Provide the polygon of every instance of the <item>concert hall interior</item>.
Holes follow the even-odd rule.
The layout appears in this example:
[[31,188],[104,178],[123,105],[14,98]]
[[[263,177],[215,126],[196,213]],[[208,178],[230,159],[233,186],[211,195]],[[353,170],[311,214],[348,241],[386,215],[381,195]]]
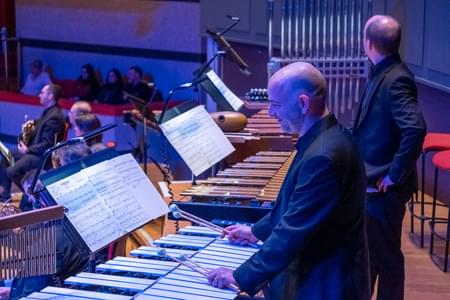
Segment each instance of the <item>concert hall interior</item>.
[[0,0],[0,299],[244,299],[450,299],[450,120],[450,0],[108,0]]

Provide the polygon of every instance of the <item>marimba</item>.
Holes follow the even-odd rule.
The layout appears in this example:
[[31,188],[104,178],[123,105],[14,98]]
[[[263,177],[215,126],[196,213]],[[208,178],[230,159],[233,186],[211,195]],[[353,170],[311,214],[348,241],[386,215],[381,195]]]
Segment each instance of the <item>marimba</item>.
[[252,247],[233,245],[217,237],[221,234],[204,227],[189,226],[180,230],[178,234],[169,235],[155,241],[152,247],[142,247],[131,252],[131,257],[117,257],[97,266],[96,273],[83,272],[68,278],[64,282],[65,287],[46,287],[42,291],[31,294],[25,299],[112,299],[123,300],[128,299],[151,300],[185,299],[192,300],[238,299],[240,296],[234,291],[230,289],[220,289],[210,286],[206,278],[200,274],[176,262],[161,259],[157,252],[162,246],[170,256],[186,255],[207,269],[214,269],[219,267],[236,268],[246,260],[258,250]]
[[249,157],[227,169],[218,172],[215,177],[211,177],[203,181],[198,181],[198,184],[180,193],[181,196],[189,197],[189,201],[174,201],[181,209],[210,221],[224,225],[234,222],[254,223],[270,211],[274,202],[277,198],[280,187],[284,179],[288,169],[295,155],[295,151],[262,151],[254,155]]

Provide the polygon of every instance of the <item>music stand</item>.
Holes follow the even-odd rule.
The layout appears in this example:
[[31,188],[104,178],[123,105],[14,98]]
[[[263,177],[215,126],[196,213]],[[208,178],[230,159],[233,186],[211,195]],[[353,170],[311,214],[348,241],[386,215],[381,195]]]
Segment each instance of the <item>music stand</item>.
[[142,114],[143,118],[143,127],[144,132],[143,141],[143,157],[144,171],[147,175],[147,159],[148,151],[147,138],[148,134],[147,129],[147,120],[155,124],[158,124],[155,115],[150,107],[146,101],[140,98],[126,92],[123,92],[123,94],[128,101]]

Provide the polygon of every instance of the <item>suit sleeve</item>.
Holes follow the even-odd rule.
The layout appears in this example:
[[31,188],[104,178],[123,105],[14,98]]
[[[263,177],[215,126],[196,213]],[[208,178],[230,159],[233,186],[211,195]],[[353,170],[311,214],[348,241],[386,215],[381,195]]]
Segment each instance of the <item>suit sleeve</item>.
[[335,165],[328,156],[317,156],[306,161],[299,171],[302,175],[298,176],[293,193],[289,199],[288,208],[263,245],[261,249],[239,267],[233,274],[240,288],[252,296],[278,274],[285,269],[304,248],[322,225],[327,220],[337,203],[341,187]]
[[412,78],[406,76],[402,76],[393,81],[390,88],[391,95],[390,102],[390,108],[393,119],[400,131],[401,136],[399,148],[393,159],[389,172],[390,179],[396,184],[402,184],[406,178],[410,175],[414,168],[417,160],[420,154],[423,142],[426,132],[426,125],[418,105],[416,95],[416,89],[415,84]]
[[28,153],[39,155],[42,155],[46,149],[50,148],[55,142],[55,134],[62,134],[64,127],[64,123],[62,119],[55,118],[51,118],[42,126],[45,126],[42,133],[41,138],[37,143],[32,145],[28,147]]
[[260,240],[265,241],[272,231],[270,219],[271,219],[271,212],[269,212],[262,218],[256,223],[255,223],[251,229],[253,234]]

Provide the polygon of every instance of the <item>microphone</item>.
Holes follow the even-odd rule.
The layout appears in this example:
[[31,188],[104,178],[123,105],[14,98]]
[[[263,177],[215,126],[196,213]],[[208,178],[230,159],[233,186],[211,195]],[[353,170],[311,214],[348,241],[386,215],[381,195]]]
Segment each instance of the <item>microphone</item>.
[[249,75],[251,75],[251,73],[248,69],[248,65],[231,46],[225,38],[219,33],[213,32],[207,29],[207,33],[214,38],[219,48],[226,51],[226,53],[225,57],[232,62],[239,66],[240,71],[244,74],[248,76]]
[[240,18],[235,16],[232,16],[227,14],[226,17],[234,22],[240,22]]
[[153,82],[151,82],[141,79],[140,82],[146,84],[149,88],[153,88],[155,85],[155,83]]

